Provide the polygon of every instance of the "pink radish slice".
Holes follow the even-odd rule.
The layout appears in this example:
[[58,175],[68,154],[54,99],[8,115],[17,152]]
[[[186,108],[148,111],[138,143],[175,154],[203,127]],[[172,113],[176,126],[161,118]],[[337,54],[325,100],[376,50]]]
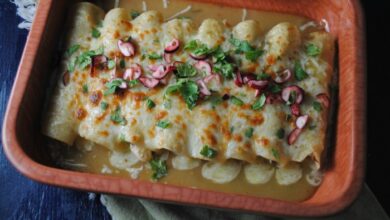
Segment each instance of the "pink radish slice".
[[123,75],[123,79],[128,80],[134,80],[139,78],[142,74],[142,69],[140,65],[138,64],[134,64],[136,65],[133,65],[129,68],[126,69]]
[[240,71],[236,71],[235,75],[234,76],[234,83],[239,87],[241,87],[243,85],[243,81]]
[[152,88],[156,87],[159,83],[159,80],[152,78],[144,77],[140,77],[139,80],[144,86],[148,88]]
[[165,62],[169,64],[172,63],[172,59],[173,55],[169,53],[164,53],[163,58]]
[[255,91],[255,97],[257,97],[261,95],[262,91],[263,90],[257,89]]
[[102,55],[96,55],[98,56],[93,56],[92,59],[92,65],[95,66],[102,63],[106,63],[108,60],[106,56]]
[[205,54],[201,55],[197,55],[190,53],[190,57],[194,59],[195,60],[203,60],[207,58],[207,55]]
[[180,43],[178,39],[173,39],[172,41],[167,44],[164,50],[165,53],[173,53],[178,50],[179,46],[180,48]]
[[300,114],[300,106],[297,104],[292,104],[290,107],[290,109],[291,113],[295,116],[299,116]]
[[206,73],[206,75],[210,75],[212,71],[211,65],[208,62],[204,61],[198,61],[195,65],[194,64],[195,68]]
[[221,76],[218,74],[211,74],[207,76],[203,79],[205,83],[209,83],[210,81],[215,80],[219,83],[221,83]]
[[211,95],[211,93],[209,89],[207,87],[205,83],[202,79],[198,80],[197,79],[197,83],[199,87],[200,93],[205,96],[207,96]]
[[291,70],[287,69],[285,70],[277,75],[277,76],[274,80],[275,82],[280,84],[286,82],[290,79],[292,75]]
[[286,102],[290,102],[290,97],[293,92],[295,92],[295,100],[293,100],[294,102],[290,104],[300,104],[303,100],[303,96],[304,94],[303,89],[298,86],[294,85],[286,87],[282,90],[282,91],[281,95],[283,100]]
[[266,104],[269,104],[282,103],[282,100],[279,94],[269,94],[266,99]]
[[135,49],[134,45],[130,42],[122,41],[124,40],[119,40],[117,44],[118,44],[118,47],[120,51],[123,55],[123,56],[128,57],[133,56],[135,53]]
[[291,131],[288,137],[288,140],[287,141],[289,145],[294,144],[298,138],[300,134],[302,131],[303,130],[299,128],[295,128],[295,129]]
[[172,72],[172,67],[170,66],[160,65],[157,69],[157,70],[152,73],[153,78],[157,79],[161,79],[165,77],[171,70]]
[[307,122],[309,118],[309,116],[307,115],[301,115],[303,116],[299,116],[296,120],[296,125],[299,129],[303,129],[307,123]]
[[328,108],[330,105],[330,100],[328,96],[324,93],[320,93],[322,94],[318,94],[316,97],[318,100],[322,105],[323,106],[326,108]]
[[265,80],[250,80],[249,79],[248,84],[251,88],[258,89],[264,89],[267,85],[268,87],[269,82]]

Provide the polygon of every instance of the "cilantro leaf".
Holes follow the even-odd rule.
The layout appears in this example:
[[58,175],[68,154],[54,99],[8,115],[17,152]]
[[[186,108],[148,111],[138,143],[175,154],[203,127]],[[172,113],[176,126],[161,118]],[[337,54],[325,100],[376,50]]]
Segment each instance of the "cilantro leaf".
[[276,160],[279,160],[280,159],[280,155],[278,150],[274,148],[271,149],[272,154]]
[[276,135],[279,139],[283,139],[285,135],[285,130],[282,128],[281,128],[277,130]]
[[208,158],[215,158],[217,156],[217,152],[216,150],[212,148],[207,145],[204,145],[200,152],[201,155]]
[[257,101],[251,106],[252,110],[256,110],[254,111],[262,109],[265,104],[266,100],[266,97],[264,93],[263,93]]
[[126,120],[121,114],[121,109],[119,105],[118,105],[116,109],[112,112],[110,116],[110,120],[114,122],[114,123],[118,123],[122,125],[125,125],[127,121]]
[[271,76],[265,73],[261,73],[257,75],[256,78],[258,80],[266,80],[270,78]]
[[113,69],[116,65],[115,61],[113,60],[109,60],[107,63],[108,70],[109,69]]
[[77,51],[80,47],[80,45],[78,44],[74,44],[76,45],[73,45],[66,50],[65,55],[65,56],[69,57]]
[[102,101],[100,105],[100,106],[102,110],[106,110],[108,107],[108,103],[103,101]]
[[100,55],[103,54],[103,47],[100,48],[96,50],[94,50],[86,51],[81,54],[77,57],[76,62],[79,66],[81,69],[85,69],[86,67],[92,63],[92,56]]
[[165,120],[161,121],[158,121],[156,124],[156,126],[164,129],[169,127],[171,124],[169,121],[163,121]]
[[262,50],[254,50],[246,52],[245,53],[245,58],[253,62],[254,61],[255,61],[265,52]]
[[85,83],[82,87],[83,94],[84,93],[88,93],[88,89],[89,91],[88,86],[87,83],[86,85]]
[[95,38],[99,38],[101,35],[100,31],[97,29],[96,28],[92,28],[92,37]]
[[180,88],[180,92],[186,103],[188,108],[191,109],[193,109],[194,108],[199,97],[199,90],[198,86],[195,82],[191,81],[185,81]]
[[148,98],[147,100],[146,98],[146,107],[149,109],[151,109],[155,107],[156,105],[152,100]]
[[105,87],[108,88],[104,93],[105,96],[108,95],[115,93],[116,89],[124,82],[126,82],[125,80],[121,79],[115,79],[105,84]]
[[322,106],[320,102],[314,101],[312,104],[313,108],[318,112],[322,111]]
[[304,70],[302,66],[299,61],[296,61],[294,66],[294,70],[295,78],[299,81],[301,81],[307,78],[308,76],[308,75]]
[[149,162],[151,166],[153,172],[152,177],[153,180],[157,180],[160,179],[168,174],[168,172],[167,165],[165,160],[157,159],[153,159]]
[[230,100],[234,105],[240,106],[244,105],[244,102],[240,99],[234,96],[232,96],[231,95]]
[[146,55],[148,59],[155,60],[163,59],[161,58],[163,57],[159,54],[155,53],[150,53],[152,54],[148,54]]
[[186,78],[195,76],[197,74],[197,70],[191,65],[186,63],[182,63],[178,65],[177,64],[176,72],[175,70],[175,75],[180,78]]
[[247,138],[251,138],[253,135],[254,129],[251,127],[250,127],[244,131],[246,132],[244,133]]
[[308,44],[306,47],[306,54],[310,56],[314,57],[319,55],[321,51],[320,48],[313,44]]
[[233,65],[227,62],[223,61],[223,62],[216,63],[213,67],[213,72],[220,73],[224,78],[228,79],[232,79],[234,74],[234,70]]
[[258,59],[263,53],[263,50],[261,50],[257,49],[250,45],[251,44],[247,41],[242,41],[234,38],[230,38],[229,41],[230,43],[236,47],[236,53],[243,53],[245,54],[245,58],[253,62],[254,61]]
[[141,13],[135,10],[133,10],[132,9],[131,14],[132,19],[134,19],[138,17]]

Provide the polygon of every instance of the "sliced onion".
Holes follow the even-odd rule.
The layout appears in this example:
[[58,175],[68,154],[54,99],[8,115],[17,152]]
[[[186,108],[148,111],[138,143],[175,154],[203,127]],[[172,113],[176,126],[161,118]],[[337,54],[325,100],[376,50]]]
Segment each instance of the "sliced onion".
[[144,86],[148,88],[152,88],[156,87],[159,83],[159,80],[152,78],[144,77],[140,77],[139,80]]
[[123,56],[128,57],[133,56],[135,53],[135,49],[134,45],[130,42],[121,40],[119,40],[117,44],[118,44],[118,47],[120,51],[123,55]]
[[291,113],[295,116],[299,116],[300,114],[300,108],[299,104],[292,104],[290,107],[290,109]]
[[135,64],[133,65],[129,68],[126,69],[123,75],[123,79],[128,80],[134,80],[139,78],[142,74],[142,69],[140,65],[139,64]]
[[300,134],[302,131],[303,130],[299,128],[295,128],[295,129],[291,131],[288,137],[288,140],[287,141],[289,145],[294,144],[298,138]]
[[284,72],[279,73],[277,77],[274,80],[275,82],[280,84],[283,83],[287,82],[290,78],[291,78],[292,74],[290,69],[287,69],[283,71]]
[[173,53],[178,50],[179,46],[180,48],[180,43],[178,39],[173,39],[172,41],[167,44],[164,50],[165,53]]
[[264,80],[250,80],[249,79],[248,84],[251,88],[258,89],[263,89],[267,87],[269,83],[268,81]]
[[304,94],[303,89],[298,86],[294,85],[290,86],[289,86],[283,89],[281,94],[282,98],[285,102],[289,102],[290,96],[293,91],[296,93],[296,98],[294,103],[290,103],[293,104],[300,104],[303,100],[303,98]]
[[296,120],[296,125],[299,129],[303,129],[307,123],[307,122],[309,118],[309,116],[307,115],[302,115],[304,116],[299,116]]
[[173,55],[169,53],[164,53],[163,56],[164,61],[169,64],[172,63],[172,59]]
[[204,61],[199,61],[194,65],[195,67],[195,68],[206,73],[206,75],[210,75],[212,73],[212,69],[210,64],[208,62]]
[[239,87],[241,87],[243,85],[243,81],[242,76],[240,71],[236,71],[235,75],[234,76],[234,83]]
[[323,106],[326,108],[328,108],[330,105],[330,100],[328,96],[329,95],[324,94],[326,93],[320,93],[322,94],[318,94],[316,97],[318,100],[322,105]]
[[205,96],[207,96],[211,95],[211,93],[209,89],[207,87],[205,83],[202,79],[198,80],[197,79],[197,83],[199,87],[200,93]]
[[208,57],[207,56],[206,54],[201,55],[197,55],[190,53],[190,57],[194,59],[195,60],[204,60]]

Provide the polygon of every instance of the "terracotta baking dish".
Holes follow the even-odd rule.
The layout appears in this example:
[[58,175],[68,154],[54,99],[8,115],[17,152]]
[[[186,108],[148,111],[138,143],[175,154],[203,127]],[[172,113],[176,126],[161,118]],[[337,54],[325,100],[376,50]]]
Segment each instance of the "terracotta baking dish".
[[40,0],[34,22],[28,38],[10,98],[3,126],[3,140],[6,154],[11,162],[21,173],[34,180],[49,184],[77,189],[129,196],[133,196],[170,202],[277,215],[296,216],[321,216],[333,214],[340,211],[352,203],[360,191],[364,177],[365,139],[365,75],[364,32],[362,13],[357,0],[294,0],[264,0],[260,1],[252,0],[200,0],[230,6],[297,14],[316,20],[327,19],[331,28],[331,33],[337,37],[338,41],[339,89],[335,141],[331,165],[326,173],[322,184],[311,198],[302,202],[288,202],[264,198],[253,197],[166,185],[124,178],[85,173],[54,168],[51,164],[44,139],[40,132],[41,113],[50,72],[56,47],[60,39],[61,29],[65,19],[65,15],[72,1]]

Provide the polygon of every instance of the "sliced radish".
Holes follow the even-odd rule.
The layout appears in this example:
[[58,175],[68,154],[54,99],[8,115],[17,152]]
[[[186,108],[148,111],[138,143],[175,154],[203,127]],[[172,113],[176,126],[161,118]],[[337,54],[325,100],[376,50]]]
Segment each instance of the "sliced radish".
[[105,63],[108,61],[107,57],[103,55],[95,55],[97,56],[93,56],[92,59],[92,65],[95,66],[100,64]]
[[249,79],[248,84],[251,88],[258,89],[263,89],[268,86],[269,82],[265,80],[250,80]]
[[199,87],[200,93],[205,96],[207,96],[211,95],[211,93],[209,89],[207,87],[205,83],[202,79],[198,80],[197,79],[197,83]]
[[178,50],[179,46],[180,48],[180,43],[178,39],[173,39],[172,41],[167,44],[164,50],[165,53],[173,53]]
[[197,55],[190,53],[190,57],[194,59],[195,60],[204,60],[208,57],[207,56],[206,54],[201,55]]
[[324,93],[320,93],[322,94],[318,94],[316,97],[318,100],[322,105],[323,106],[326,108],[328,108],[330,105],[330,100],[328,96]]
[[195,67],[195,68],[206,73],[206,75],[210,75],[212,73],[212,69],[210,64],[208,62],[204,61],[199,61],[194,65]]
[[159,80],[152,78],[144,77],[140,77],[139,80],[144,86],[148,88],[152,88],[156,87],[159,83]]
[[295,116],[299,116],[300,114],[300,108],[299,104],[292,104],[290,107],[291,113]]
[[159,65],[157,69],[152,74],[153,78],[157,79],[161,79],[165,77],[169,72],[173,70],[171,66]]
[[260,89],[256,89],[255,92],[255,97],[257,97],[261,95],[262,94],[262,90]]
[[[282,99],[286,102],[291,104],[300,104],[303,100],[304,93],[303,89],[298,86],[294,85],[290,86],[289,86],[283,89],[281,95],[282,95]],[[295,97],[292,103],[290,101],[290,96],[294,93],[295,93]]]
[[299,129],[303,129],[307,123],[307,122],[309,118],[309,116],[307,115],[302,115],[304,116],[299,116],[296,120],[296,125]]
[[169,64],[173,62],[172,61],[173,54],[168,53],[164,53],[163,58],[165,62]]
[[234,83],[239,87],[241,87],[243,85],[243,81],[242,76],[240,71],[236,71],[235,75],[234,76]]
[[118,47],[120,51],[123,55],[123,56],[128,57],[133,56],[135,53],[135,49],[134,45],[130,42],[121,40],[119,40],[117,44],[118,44]]
[[287,82],[291,77],[292,75],[291,70],[287,69],[278,74],[276,78],[274,80],[275,82],[280,84],[283,83]]
[[288,140],[287,141],[289,145],[294,144],[302,131],[303,130],[299,128],[295,128],[295,129],[291,131],[288,137]]
[[142,74],[142,69],[140,65],[138,64],[134,64],[136,65],[133,65],[129,68],[127,68],[123,75],[123,79],[128,80],[134,80],[139,78]]

